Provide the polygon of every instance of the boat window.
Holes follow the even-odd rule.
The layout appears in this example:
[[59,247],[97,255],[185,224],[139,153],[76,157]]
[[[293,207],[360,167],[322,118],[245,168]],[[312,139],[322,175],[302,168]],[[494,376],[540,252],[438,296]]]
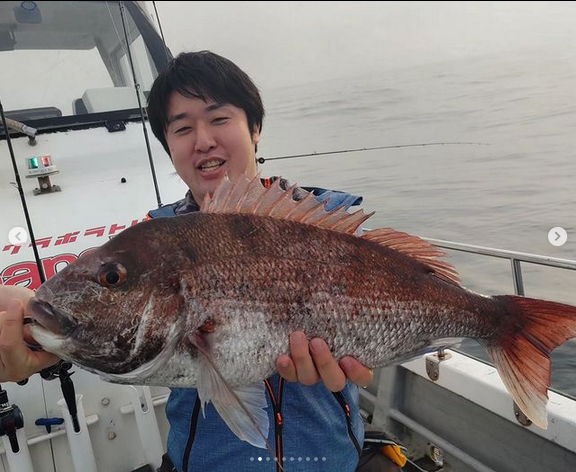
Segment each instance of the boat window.
[[129,43],[137,82],[142,95],[142,105],[146,105],[146,96],[157,73],[165,64],[168,56],[160,39],[146,15],[134,2],[123,2],[127,41],[120,11],[120,2],[68,2],[62,1],[16,2],[0,2],[0,98],[7,116],[25,122],[40,119],[54,119],[60,122],[82,115],[139,108],[127,48]]

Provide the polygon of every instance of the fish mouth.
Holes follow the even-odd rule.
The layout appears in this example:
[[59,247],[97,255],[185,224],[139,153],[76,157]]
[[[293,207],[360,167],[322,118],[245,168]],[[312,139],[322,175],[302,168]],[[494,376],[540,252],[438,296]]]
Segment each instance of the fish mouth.
[[53,306],[49,303],[39,299],[33,296],[28,303],[27,312],[32,318],[34,322],[42,328],[60,337],[69,337],[75,331],[78,326],[77,320],[71,315]]

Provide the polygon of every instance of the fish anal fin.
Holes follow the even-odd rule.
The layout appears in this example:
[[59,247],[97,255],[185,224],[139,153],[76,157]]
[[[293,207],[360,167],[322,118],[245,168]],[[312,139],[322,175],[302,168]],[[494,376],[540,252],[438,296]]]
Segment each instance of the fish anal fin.
[[[495,299],[505,304],[507,315],[515,319],[514,329],[509,333],[503,333],[500,339],[490,345],[488,350],[505,385],[520,409],[534,424],[543,429],[547,429],[547,417],[546,408],[551,376],[551,364],[549,355],[553,350],[569,339],[576,337],[576,307],[559,303],[516,296],[496,296]],[[521,330],[516,329],[518,325],[522,326]]]
[[450,283],[460,285],[460,278],[455,268],[450,264],[436,258],[445,256],[445,253],[426,241],[417,236],[411,235],[388,228],[382,228],[369,231],[358,237],[380,244],[415,259],[424,264],[432,271],[434,275]]

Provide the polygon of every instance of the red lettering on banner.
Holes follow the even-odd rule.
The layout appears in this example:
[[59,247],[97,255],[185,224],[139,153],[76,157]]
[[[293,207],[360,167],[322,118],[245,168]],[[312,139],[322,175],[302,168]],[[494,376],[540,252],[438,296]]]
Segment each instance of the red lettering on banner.
[[67,244],[72,242],[76,242],[79,232],[80,231],[76,231],[76,232],[66,234],[58,237],[54,245],[58,245]]
[[[45,249],[50,247],[54,241],[53,245],[56,246],[77,242],[79,235],[85,236],[90,236],[103,237],[106,232],[106,226],[101,226],[88,229],[83,232],[79,231],[72,232],[56,237],[52,236],[36,239],[35,243],[36,247]],[[124,230],[128,226],[115,223],[109,226],[108,236],[111,237]],[[8,252],[12,255],[18,255],[23,245],[17,245],[8,244],[3,247],[2,252]],[[135,226],[141,222],[147,221],[147,217],[140,219],[133,219],[130,224],[129,227]],[[31,242],[27,247],[32,247],[34,243]]]
[[38,288],[41,284],[38,269],[34,262],[21,262],[5,268],[0,275],[0,279],[4,285],[19,285],[33,289]]
[[[36,239],[35,243],[37,247],[45,248],[49,247],[52,238],[50,235],[50,237],[38,239]],[[34,244],[30,243],[29,247],[33,247],[31,246]]]
[[125,229],[125,226],[120,226],[116,224],[112,224],[114,225],[111,225],[110,230],[108,234],[111,235],[112,235],[117,232],[122,230]]
[[17,246],[13,245],[9,244],[11,245],[7,245],[3,248],[3,252],[11,249],[11,253],[9,254],[17,254],[22,246],[22,245]]
[[[0,273],[0,285],[19,285],[27,287],[31,289],[36,289],[41,286],[40,278],[37,266],[35,262],[26,261],[14,264],[3,269]],[[51,278],[58,272],[68,265],[74,262],[79,258],[99,248],[94,247],[84,250],[79,256],[69,253],[65,253],[50,257],[41,260],[44,272],[47,279]]]
[[98,237],[102,237],[104,234],[105,230],[105,226],[101,226],[101,227],[92,228],[85,231],[84,236],[96,235]]

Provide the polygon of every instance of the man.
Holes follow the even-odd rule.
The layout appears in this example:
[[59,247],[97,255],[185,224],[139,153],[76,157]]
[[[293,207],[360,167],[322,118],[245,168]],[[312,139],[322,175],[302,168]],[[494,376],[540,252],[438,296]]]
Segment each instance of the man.
[[[207,51],[180,54],[157,78],[149,94],[148,113],[152,130],[171,158],[177,172],[190,189],[184,199],[148,213],[151,218],[168,217],[197,211],[205,196],[214,190],[226,172],[232,180],[243,174],[253,178],[257,173],[256,156],[264,114],[264,108],[257,88],[248,76],[229,60]],[[354,471],[358,461],[363,435],[363,427],[358,408],[358,388],[352,384],[367,385],[372,381],[372,372],[352,358],[344,358],[339,363],[333,358],[327,345],[320,339],[307,340],[305,334],[297,332],[290,336],[290,356],[281,356],[277,361],[278,374],[265,381],[269,397],[270,443],[275,446],[277,458],[288,471]],[[166,410],[171,427],[168,440],[168,452],[161,471],[205,471],[273,471],[279,468],[266,451],[239,440],[209,404],[205,419],[200,413],[200,404],[195,389],[173,389]],[[11,301],[14,297],[24,302],[33,294],[29,290],[0,288],[0,319],[0,381],[19,380],[55,362],[55,357],[45,352],[32,352],[23,344],[22,305]],[[318,198],[332,206],[351,205],[360,199],[348,194],[315,189]],[[295,196],[305,194],[300,188]]]

